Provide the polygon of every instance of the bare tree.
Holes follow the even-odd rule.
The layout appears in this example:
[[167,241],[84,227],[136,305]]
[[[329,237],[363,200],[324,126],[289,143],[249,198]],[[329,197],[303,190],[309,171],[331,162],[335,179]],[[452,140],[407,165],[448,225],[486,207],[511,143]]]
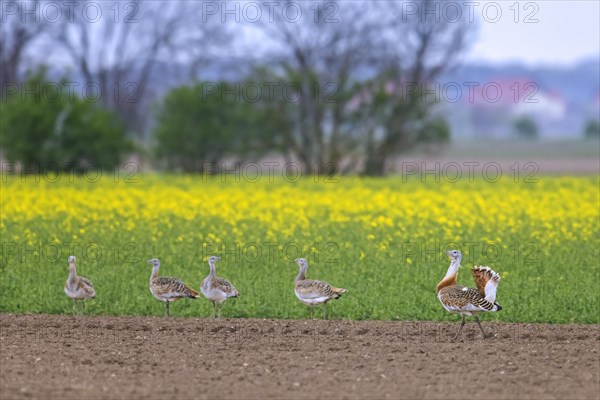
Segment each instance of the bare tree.
[[[445,2],[433,0],[423,0],[411,3],[410,9],[404,2],[387,3],[386,20],[381,24],[385,27],[385,54],[380,65],[380,72],[374,83],[370,88],[371,100],[365,102],[364,114],[366,123],[365,145],[366,159],[364,172],[369,175],[384,175],[386,168],[386,163],[393,155],[410,150],[424,138],[432,137],[428,130],[442,125],[435,121],[431,121],[436,104],[424,94],[424,90],[431,90],[432,84],[443,72],[454,66],[465,48],[472,25],[465,16],[465,10],[455,8],[460,15],[452,15],[442,14],[441,9]],[[434,11],[426,14],[425,9]],[[373,117],[378,120],[373,124]],[[457,2],[453,7],[459,7]]]
[[23,74],[29,69],[29,65],[26,64],[28,52],[34,42],[40,39],[49,27],[45,20],[41,19],[39,14],[40,6],[40,1],[16,1],[14,2],[1,2],[0,11],[0,96],[4,97],[10,85],[14,85],[20,83],[23,78]]
[[357,77],[368,69],[376,58],[378,22],[374,15],[374,6],[368,3],[325,1],[306,3],[287,1],[274,14],[273,21],[264,21],[262,27],[269,44],[267,56],[278,73],[275,77],[283,80],[280,87],[290,86],[300,93],[292,96],[284,94],[278,98],[280,113],[288,118],[287,130],[282,132],[283,146],[299,159],[306,171],[326,173],[338,168],[341,160],[357,143],[351,126],[344,123],[348,118],[348,102],[352,100],[352,88]]
[[[284,146],[301,161],[307,170],[329,171],[328,164],[343,169],[342,164],[356,168],[359,159],[364,160],[364,173],[378,175],[384,173],[386,163],[392,155],[412,147],[424,137],[425,127],[444,125],[438,123],[430,124],[432,103],[421,100],[420,84],[432,81],[455,62],[464,46],[469,26],[465,18],[456,18],[451,21],[434,14],[420,12],[443,6],[443,1],[424,0],[416,2],[348,2],[326,1],[311,3],[284,2],[282,8],[301,8],[302,19],[293,20],[284,13],[274,13],[273,21],[264,22],[262,26],[270,43],[268,59],[273,61],[284,78],[299,86],[302,96],[295,102],[287,101],[286,107],[279,106],[279,114],[287,117],[287,130],[282,132]],[[409,82],[417,88],[407,96],[399,90]],[[312,95],[319,88],[321,97]]]
[[104,105],[119,112],[128,123],[129,128],[141,135],[148,120],[146,111],[151,98],[174,84],[181,77],[173,76],[173,72],[186,66],[190,66],[189,75],[195,74],[205,61],[210,49],[221,43],[226,36],[222,25],[201,20],[201,2],[177,1],[152,1],[130,0],[121,3],[95,2],[82,1],[82,10],[89,4],[102,9],[93,16],[102,15],[93,19],[83,13],[76,13],[62,25],[55,36],[83,81],[81,85],[93,85],[101,92]]

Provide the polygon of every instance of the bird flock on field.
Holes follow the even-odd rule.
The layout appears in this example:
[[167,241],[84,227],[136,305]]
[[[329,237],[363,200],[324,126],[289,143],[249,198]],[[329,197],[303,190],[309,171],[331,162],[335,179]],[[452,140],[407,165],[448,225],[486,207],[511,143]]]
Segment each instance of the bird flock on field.
[[[461,265],[462,255],[459,250],[451,250],[446,253],[451,262],[445,277],[438,283],[436,290],[437,296],[444,309],[453,314],[461,315],[461,324],[453,339],[458,339],[464,326],[466,316],[472,316],[478,324],[484,338],[487,337],[478,317],[479,313],[500,311],[502,307],[496,302],[496,292],[501,276],[487,266],[474,266],[471,271],[476,288],[463,287],[457,284],[458,273]],[[158,275],[161,263],[156,257],[147,261],[153,266],[149,281],[150,292],[158,300],[165,303],[165,316],[170,317],[169,304],[183,298],[199,298],[201,294],[212,303],[212,317],[221,317],[221,309],[226,299],[239,297],[240,293],[229,281],[216,275],[216,264],[221,258],[217,256],[208,257],[209,273],[202,281],[199,288],[200,293],[193,289],[178,278]],[[327,319],[327,302],[341,297],[348,289],[334,287],[325,281],[307,279],[308,261],[304,258],[294,260],[300,269],[296,277],[294,291],[300,302],[310,307],[310,317],[314,318],[314,307],[323,304],[323,315]],[[64,287],[65,293],[73,300],[75,312],[79,313],[77,302],[81,301],[84,310],[86,299],[95,298],[96,294],[93,284],[90,280],[76,274],[76,257],[71,255],[68,259],[69,267],[69,275]]]

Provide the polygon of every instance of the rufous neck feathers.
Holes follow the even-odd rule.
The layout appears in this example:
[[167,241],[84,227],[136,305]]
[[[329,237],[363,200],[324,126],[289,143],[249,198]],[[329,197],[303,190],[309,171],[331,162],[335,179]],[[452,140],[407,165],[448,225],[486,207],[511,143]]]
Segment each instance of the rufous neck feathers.
[[452,261],[446,275],[439,283],[437,286],[436,292],[439,292],[443,288],[448,286],[455,285],[457,281],[458,271],[460,267],[460,261]]

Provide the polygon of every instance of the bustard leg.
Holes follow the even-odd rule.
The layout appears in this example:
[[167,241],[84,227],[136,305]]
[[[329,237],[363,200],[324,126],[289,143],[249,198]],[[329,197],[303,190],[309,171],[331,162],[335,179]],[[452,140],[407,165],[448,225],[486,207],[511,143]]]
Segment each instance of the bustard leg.
[[314,318],[314,308],[311,304],[310,309],[310,317],[312,321]]
[[325,302],[324,305],[324,319],[326,320],[328,319],[327,306],[327,302]]
[[166,315],[164,315],[168,318],[170,317],[169,306],[170,303],[167,300],[166,305]]
[[218,305],[218,319],[222,318],[221,317],[221,315],[222,303]]
[[484,330],[483,329],[479,319],[477,316],[474,316],[474,318],[478,325],[482,333],[484,339],[487,338],[487,337]]
[[212,305],[211,310],[211,318],[215,319],[215,302],[211,300]]
[[77,307],[77,303],[75,299],[71,299],[73,300],[73,311],[76,316],[78,313]]
[[465,317],[466,316],[462,315],[462,318],[460,327],[458,331],[454,337],[453,340],[457,340],[465,324]]

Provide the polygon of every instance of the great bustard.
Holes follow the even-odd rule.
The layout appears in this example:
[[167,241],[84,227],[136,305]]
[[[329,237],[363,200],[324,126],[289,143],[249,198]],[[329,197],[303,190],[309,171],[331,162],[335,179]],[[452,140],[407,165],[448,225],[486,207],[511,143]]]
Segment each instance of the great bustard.
[[212,302],[212,316],[214,319],[215,313],[215,308],[218,308],[218,317],[221,318],[221,310],[223,302],[229,298],[241,296],[236,289],[228,280],[216,276],[216,262],[222,258],[215,256],[208,257],[208,262],[210,269],[210,273],[201,283],[200,290],[205,297]]
[[73,299],[75,310],[77,313],[77,300],[83,300],[83,308],[85,308],[85,300],[89,298],[95,298],[96,294],[94,287],[91,281],[83,277],[77,276],[76,267],[76,257],[71,255],[68,259],[69,269],[69,276],[65,283],[64,288],[65,293],[71,298]]
[[149,282],[149,287],[152,294],[156,299],[166,304],[166,317],[170,317],[169,308],[169,304],[182,298],[198,298],[200,294],[181,281],[180,279],[172,277],[158,277],[158,273],[160,266],[160,261],[155,258],[148,261],[153,267]]
[[478,266],[474,266],[471,271],[477,287],[477,289],[468,288],[457,285],[457,278],[462,258],[461,252],[457,250],[451,250],[446,253],[450,257],[451,263],[446,275],[438,285],[436,290],[438,298],[447,311],[454,314],[460,314],[462,318],[460,327],[454,338],[455,341],[459,336],[465,323],[465,316],[473,316],[482,332],[484,338],[487,338],[481,325],[477,314],[483,312],[494,312],[499,311],[503,308],[495,301],[497,287],[501,276],[488,267]]
[[327,319],[327,302],[332,299],[337,299],[348,290],[334,287],[325,282],[316,280],[306,280],[306,274],[308,267],[308,261],[304,258],[300,258],[295,260],[299,267],[299,272],[295,281],[295,293],[299,300],[304,304],[310,306],[310,314],[312,320],[314,313],[314,306],[317,305],[324,304],[324,318]]

